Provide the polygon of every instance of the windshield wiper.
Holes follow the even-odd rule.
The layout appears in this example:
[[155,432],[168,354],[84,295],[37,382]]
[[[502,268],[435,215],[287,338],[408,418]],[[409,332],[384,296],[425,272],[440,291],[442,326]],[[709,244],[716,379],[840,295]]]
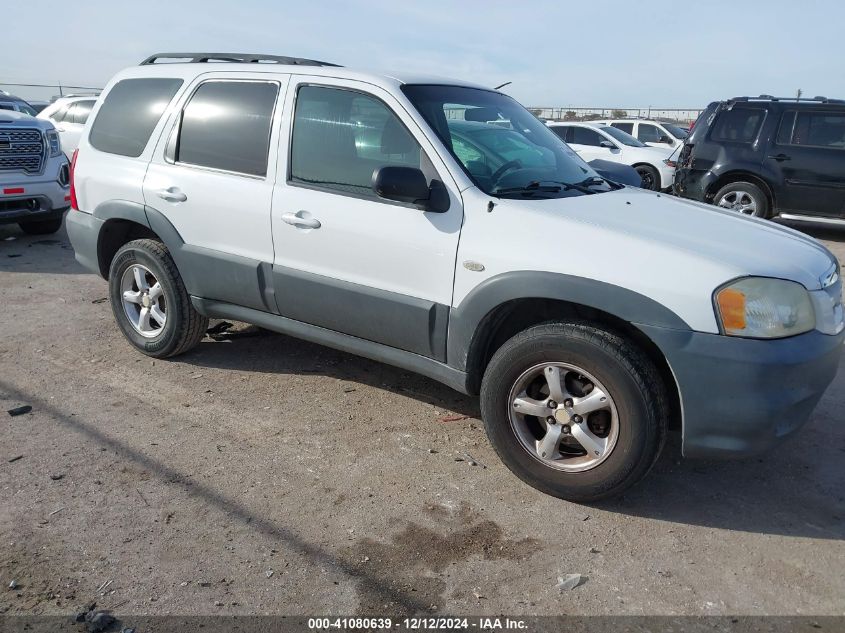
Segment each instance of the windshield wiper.
[[543,186],[539,181],[532,181],[523,186],[519,186],[496,189],[491,192],[493,195],[504,194],[512,194],[516,193],[530,195],[537,193],[556,193],[561,191],[563,187],[557,184],[551,186],[547,185]]
[[578,183],[576,184],[586,187],[597,185],[607,184],[611,189],[621,189],[623,186],[618,183],[612,181],[602,177],[596,176],[592,176],[586,178]]

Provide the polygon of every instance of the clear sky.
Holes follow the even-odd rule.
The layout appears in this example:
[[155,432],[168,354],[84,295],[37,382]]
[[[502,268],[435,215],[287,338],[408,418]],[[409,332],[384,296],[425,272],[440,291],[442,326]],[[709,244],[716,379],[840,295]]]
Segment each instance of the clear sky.
[[158,51],[208,51],[261,52],[316,58],[358,68],[408,70],[465,79],[491,86],[512,80],[506,91],[528,106],[699,107],[716,98],[763,93],[790,96],[800,87],[806,96],[818,95],[845,98],[845,57],[842,46],[845,35],[845,1],[818,0],[639,2],[613,0],[568,2],[548,0],[434,0],[286,1],[278,0],[76,0],[4,0],[0,20],[0,82],[55,83],[102,86],[114,72]]

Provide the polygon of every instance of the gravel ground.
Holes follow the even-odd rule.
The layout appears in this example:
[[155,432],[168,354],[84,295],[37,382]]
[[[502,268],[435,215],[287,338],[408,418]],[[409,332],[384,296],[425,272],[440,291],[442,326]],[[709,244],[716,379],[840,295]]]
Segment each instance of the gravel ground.
[[[154,361],[132,350],[114,326],[104,281],[76,265],[64,231],[48,238],[24,236],[16,227],[1,227],[0,262],[0,613],[66,614],[89,602],[127,614],[379,614],[415,611],[458,614],[845,614],[845,486],[844,371],[839,374],[802,434],[760,459],[721,463],[680,460],[678,437],[673,437],[651,476],[620,499],[589,507],[553,499],[525,486],[498,462],[483,433],[476,402],[426,378],[238,323],[229,336],[205,339],[195,351],[171,361]],[[814,231],[845,261],[845,233]],[[577,588],[561,591],[557,582],[569,573],[583,576]],[[32,412],[12,418],[4,410],[29,404]]]

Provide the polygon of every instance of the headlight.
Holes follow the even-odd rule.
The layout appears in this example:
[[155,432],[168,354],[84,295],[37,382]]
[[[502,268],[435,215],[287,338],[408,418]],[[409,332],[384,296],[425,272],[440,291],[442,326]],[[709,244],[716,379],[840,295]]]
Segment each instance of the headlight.
[[800,334],[814,329],[816,324],[815,312],[808,292],[800,283],[780,279],[748,277],[732,282],[718,290],[715,294],[716,312],[724,333],[728,335],[755,338],[780,338]]
[[46,135],[47,141],[49,148],[51,157],[55,157],[61,155],[61,146],[59,134],[56,130],[47,130]]

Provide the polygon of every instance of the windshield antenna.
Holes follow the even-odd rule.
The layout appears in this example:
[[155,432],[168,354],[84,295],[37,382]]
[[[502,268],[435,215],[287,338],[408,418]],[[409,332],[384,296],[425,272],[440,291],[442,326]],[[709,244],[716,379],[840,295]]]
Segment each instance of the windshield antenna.
[[496,90],[498,90],[512,83],[512,81],[508,81],[494,88]]

